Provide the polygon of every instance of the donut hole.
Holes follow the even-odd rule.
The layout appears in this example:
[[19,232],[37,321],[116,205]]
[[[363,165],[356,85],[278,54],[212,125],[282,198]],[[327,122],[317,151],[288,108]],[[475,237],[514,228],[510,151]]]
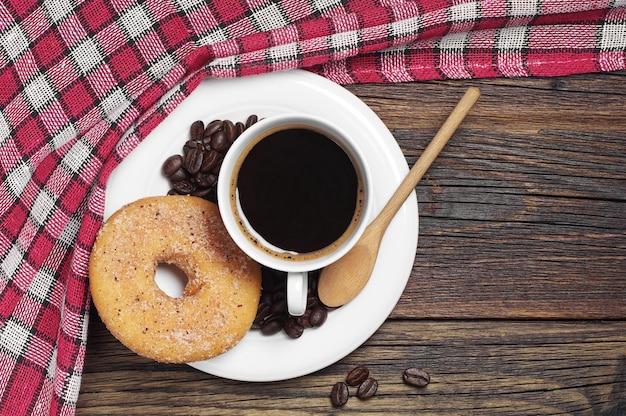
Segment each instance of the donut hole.
[[161,263],[158,264],[155,276],[155,281],[157,285],[164,293],[173,298],[179,298],[183,297],[185,288],[188,284],[189,280],[185,272],[174,264]]

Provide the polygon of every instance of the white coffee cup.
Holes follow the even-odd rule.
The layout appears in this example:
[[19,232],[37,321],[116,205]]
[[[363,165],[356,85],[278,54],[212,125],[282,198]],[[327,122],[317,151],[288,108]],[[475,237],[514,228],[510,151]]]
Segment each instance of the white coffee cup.
[[289,314],[297,317],[305,313],[307,301],[308,273],[329,265],[347,253],[359,239],[369,221],[372,202],[372,180],[368,164],[359,147],[358,137],[352,137],[334,124],[317,116],[293,113],[268,117],[259,121],[244,131],[232,144],[221,165],[217,189],[218,201],[222,218],[228,232],[239,247],[254,260],[270,268],[287,273],[287,303]]

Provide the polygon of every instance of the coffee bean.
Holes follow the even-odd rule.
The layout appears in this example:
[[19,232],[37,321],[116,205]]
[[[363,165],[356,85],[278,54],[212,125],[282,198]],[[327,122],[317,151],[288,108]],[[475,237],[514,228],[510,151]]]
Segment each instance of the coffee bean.
[[162,167],[163,173],[168,177],[169,177],[182,167],[183,163],[183,157],[180,155],[172,155],[166,159]]
[[270,314],[270,305],[268,304],[260,303],[257,312],[256,316],[252,324],[259,325],[260,328],[260,326],[263,322]]
[[183,152],[185,153],[189,151],[191,149],[195,149],[200,148],[202,147],[202,143],[198,141],[194,140],[189,140],[184,144],[183,148]]
[[211,171],[217,164],[220,158],[220,153],[213,149],[212,150],[204,152],[203,162],[200,168],[200,172],[206,173]]
[[309,318],[310,323],[314,327],[318,327],[322,325],[326,321],[327,317],[327,310],[323,305],[315,304],[311,309],[311,314]]
[[223,162],[223,158],[219,158],[215,165],[211,170],[211,172],[217,175],[218,175],[221,168],[222,162]]
[[214,120],[208,124],[204,131],[204,135],[205,137],[209,137],[219,130],[221,130],[223,125],[223,121],[221,120]]
[[190,135],[193,141],[194,140],[198,140],[202,138],[204,134],[204,128],[205,130],[204,124],[202,120],[198,120],[194,122],[193,122],[190,127]]
[[248,128],[254,124],[258,121],[258,116],[254,114],[251,114],[247,119],[245,125],[246,128]]
[[303,315],[297,317],[297,321],[299,325],[306,329],[308,328],[312,328],[313,327],[310,322],[310,316],[311,312],[308,308]]
[[189,194],[195,190],[194,186],[190,181],[186,180],[181,180],[172,183],[172,187],[178,192],[183,195]]
[[226,134],[223,130],[220,130],[211,135],[211,148],[219,152],[224,152],[229,148],[229,143]]
[[236,127],[234,123],[232,121],[228,120],[224,120],[223,126],[223,130],[226,138],[229,144],[233,142],[236,138],[238,136]]
[[192,196],[194,196],[202,198],[208,198],[210,194],[214,191],[212,188],[198,188],[196,189],[189,194]]
[[273,302],[270,307],[270,310],[272,314],[283,314],[287,312],[287,302],[284,298]]
[[271,335],[275,334],[279,332],[283,329],[283,322],[281,316],[274,316],[265,320],[261,325],[261,330],[262,334],[267,335]]
[[194,174],[198,173],[202,165],[203,159],[204,158],[202,149],[196,148],[192,148],[186,153],[184,160],[184,167],[189,173]]
[[429,384],[430,380],[430,376],[425,370],[418,368],[412,367],[414,368],[408,368],[404,370],[403,374],[403,378],[404,382],[410,385],[418,387],[423,387]]
[[176,171],[170,175],[168,179],[169,179],[170,183],[171,183],[183,180],[188,180],[189,176],[185,169],[181,167],[181,168]]
[[362,383],[369,378],[369,369],[364,366],[357,366],[347,374],[346,381],[350,386],[358,386]]
[[241,135],[246,128],[246,127],[243,123],[238,121],[235,125],[236,129],[236,132],[237,136]]
[[217,179],[216,175],[208,173],[199,172],[194,176],[194,181],[199,187],[204,188],[210,189],[217,181]]
[[284,301],[286,296],[286,281],[285,284],[277,283],[272,287],[271,297],[271,301],[272,303],[276,303],[282,301]]
[[368,399],[375,395],[377,391],[378,387],[378,383],[376,379],[372,378],[368,378],[362,382],[359,386],[357,392],[357,397],[364,399]]
[[298,324],[297,320],[292,317],[285,321],[283,329],[287,335],[291,338],[295,339],[300,337],[303,333],[304,327]]
[[331,391],[330,397],[331,403],[334,407],[341,407],[347,403],[349,397],[349,393],[347,384],[343,382],[337,382],[333,387]]

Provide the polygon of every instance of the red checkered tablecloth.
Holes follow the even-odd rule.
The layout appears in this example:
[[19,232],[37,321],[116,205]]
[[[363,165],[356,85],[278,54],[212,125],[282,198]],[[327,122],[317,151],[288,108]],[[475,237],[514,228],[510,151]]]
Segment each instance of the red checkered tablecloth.
[[402,82],[435,79],[547,76],[626,69],[626,1],[514,0],[413,0],[1,0],[0,11],[0,415],[74,414],[78,397],[86,345],[89,310],[87,271],[90,249],[102,219],[106,178],[125,156],[207,76],[231,77],[303,67],[339,83]]

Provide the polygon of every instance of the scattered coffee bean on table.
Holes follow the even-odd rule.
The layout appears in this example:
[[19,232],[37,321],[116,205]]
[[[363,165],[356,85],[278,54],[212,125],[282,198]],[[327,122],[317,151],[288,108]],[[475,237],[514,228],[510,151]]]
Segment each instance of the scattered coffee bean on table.
[[[359,399],[366,400],[372,397],[377,393],[378,387],[378,381],[374,378],[370,377],[370,371],[366,366],[360,365],[351,370],[346,377],[346,382],[337,382],[333,387],[331,391],[331,402],[335,407],[342,406],[348,401],[349,394],[348,385],[357,387],[356,395]],[[412,367],[404,370],[403,375],[404,382],[410,385],[418,387],[423,387],[429,384],[430,380],[430,375],[424,370],[420,368]]]
[[430,376],[425,370],[418,368],[412,367],[414,368],[408,368],[404,370],[403,375],[403,380],[408,384],[417,387],[424,387],[429,384],[430,380]]
[[378,388],[378,383],[376,379],[372,378],[366,378],[359,386],[357,392],[357,396],[361,399],[368,399],[375,395]]
[[349,396],[348,385],[344,382],[336,382],[331,391],[330,397],[331,403],[334,407],[340,407],[346,404],[348,400]]
[[370,376],[369,378],[370,373],[367,367],[360,365],[351,370],[346,377],[346,382],[337,382],[333,387],[331,391],[331,402],[335,407],[342,406],[348,401],[349,394],[348,385],[355,387],[357,387],[356,396],[363,400],[369,399],[375,395],[378,389],[378,381]]
[[347,384],[351,386],[358,386],[366,380],[369,376],[369,369],[364,366],[357,366],[347,375],[346,380]]

